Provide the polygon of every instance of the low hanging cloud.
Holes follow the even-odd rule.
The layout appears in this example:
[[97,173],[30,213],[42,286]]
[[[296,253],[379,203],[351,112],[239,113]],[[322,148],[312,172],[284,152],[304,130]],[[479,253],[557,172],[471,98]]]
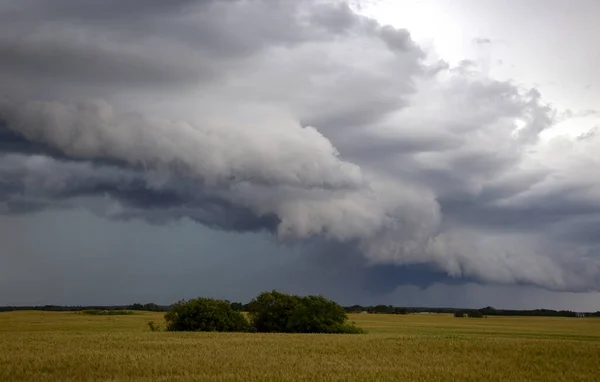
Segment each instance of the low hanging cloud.
[[354,13],[344,1],[243,1],[109,2],[113,7],[58,0],[49,8],[41,0],[0,3],[0,50],[4,59],[0,60],[0,211],[5,214],[32,213],[41,209],[83,206],[110,219],[143,219],[157,224],[187,217],[210,227],[234,231],[267,231],[292,242],[317,238],[350,245],[364,257],[363,267],[399,266],[424,267],[452,278],[509,284],[531,284],[550,289],[579,291],[600,289],[600,244],[596,227],[600,219],[600,183],[596,179],[600,138],[592,132],[578,139],[558,138],[542,142],[540,134],[554,125],[558,115],[537,90],[484,76],[468,60],[453,68],[444,62],[428,63],[427,53],[411,39],[409,31],[393,28]]

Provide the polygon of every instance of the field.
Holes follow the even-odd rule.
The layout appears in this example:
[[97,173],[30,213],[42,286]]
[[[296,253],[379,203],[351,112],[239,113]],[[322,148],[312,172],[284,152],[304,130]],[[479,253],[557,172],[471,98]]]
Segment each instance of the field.
[[94,316],[68,312],[0,312],[0,381],[113,381],[280,380],[382,381],[387,380],[439,381],[597,381],[600,377],[600,319],[506,317],[478,319],[456,318],[449,315],[413,315],[401,316],[358,314],[350,318],[369,332],[363,335],[308,335],[151,332],[145,323],[151,320],[161,323],[163,314],[142,312],[123,316]]

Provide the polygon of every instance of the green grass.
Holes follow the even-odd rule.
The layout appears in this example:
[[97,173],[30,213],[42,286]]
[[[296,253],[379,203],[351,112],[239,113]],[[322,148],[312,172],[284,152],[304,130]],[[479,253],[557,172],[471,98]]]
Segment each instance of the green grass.
[[150,332],[147,321],[163,322],[161,313],[138,312],[132,315],[110,316],[47,312],[0,312],[0,381],[120,381],[275,380],[379,381],[384,380],[444,381],[598,381],[600,373],[600,319],[505,317],[480,319],[456,318],[449,315],[417,315],[397,316],[358,314],[350,319],[369,332],[362,335],[322,335],[235,333],[192,333]]

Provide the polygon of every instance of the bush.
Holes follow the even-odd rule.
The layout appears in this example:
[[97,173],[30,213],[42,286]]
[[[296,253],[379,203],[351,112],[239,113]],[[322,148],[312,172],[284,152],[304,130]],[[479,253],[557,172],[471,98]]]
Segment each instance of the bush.
[[348,334],[363,334],[367,332],[361,328],[356,326],[354,322],[352,323],[345,323],[342,325],[337,326],[333,328],[327,333]]
[[250,302],[248,309],[252,323],[258,332],[316,333],[362,333],[361,329],[347,323],[347,315],[344,309],[338,304],[321,296],[313,296],[301,297],[273,291],[263,293]]
[[181,301],[173,305],[170,311],[165,315],[166,327],[166,331],[207,331],[230,332],[241,332],[250,330],[249,323],[242,313],[234,311],[229,303],[219,300],[208,298],[198,298],[188,301]]
[[160,331],[160,326],[155,324],[155,322],[153,321],[149,321],[147,324],[149,328],[152,332]]

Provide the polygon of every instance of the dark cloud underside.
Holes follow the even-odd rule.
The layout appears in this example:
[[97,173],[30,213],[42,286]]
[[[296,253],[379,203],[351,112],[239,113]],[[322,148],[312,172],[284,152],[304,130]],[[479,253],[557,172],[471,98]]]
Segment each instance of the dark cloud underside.
[[[348,284],[370,295],[384,295],[409,285],[426,288],[443,284],[531,285],[549,290],[586,291],[600,288],[600,244],[595,226],[600,219],[600,185],[597,174],[600,137],[592,132],[574,140],[559,138],[547,143],[539,135],[555,124],[559,114],[536,89],[525,89],[515,81],[496,81],[478,70],[476,63],[467,60],[454,67],[442,61],[430,63],[427,50],[415,43],[407,30],[385,26],[356,13],[343,1],[119,1],[99,2],[26,0],[17,2],[0,1],[0,209],[6,221],[58,212],[69,214],[84,208],[122,227],[148,222],[170,230],[177,221],[194,221],[198,230],[215,229],[224,234],[268,235],[284,244],[283,253],[307,248],[295,264],[304,271],[284,273],[302,290],[302,278],[319,277],[319,284],[335,289]],[[478,38],[474,44],[490,44],[490,39]]]

